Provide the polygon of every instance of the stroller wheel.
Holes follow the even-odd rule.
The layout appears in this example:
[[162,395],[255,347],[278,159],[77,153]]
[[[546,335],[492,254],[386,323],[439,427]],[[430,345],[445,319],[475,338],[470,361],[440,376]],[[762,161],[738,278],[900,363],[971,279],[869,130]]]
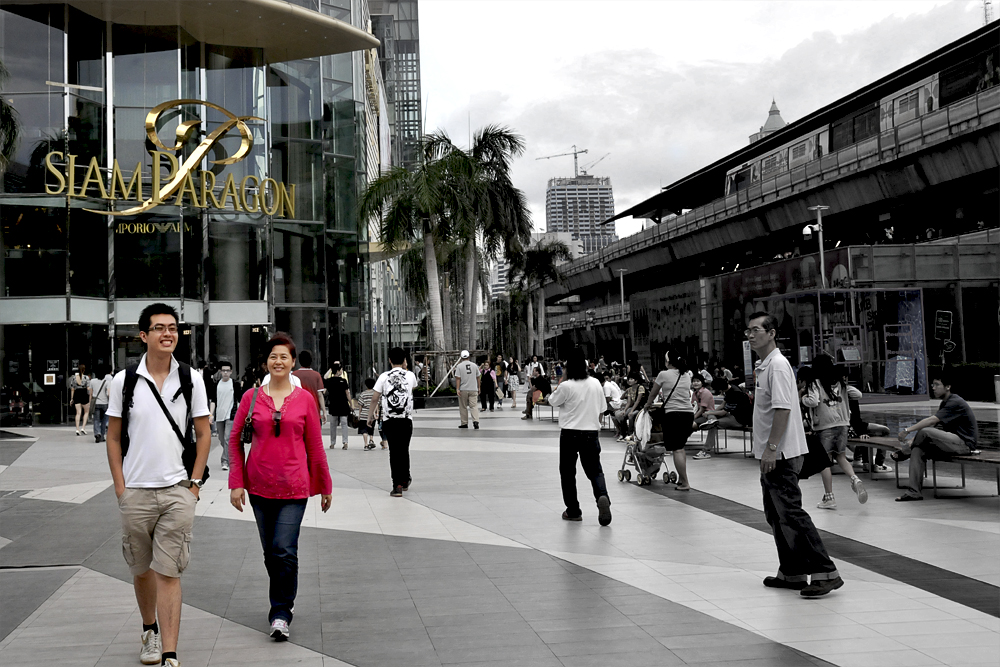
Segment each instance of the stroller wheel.
[[674,483],[676,482],[678,478],[677,473],[673,471],[669,473],[669,481],[670,483]]
[[623,482],[625,478],[624,472],[623,470],[619,470],[617,474],[618,480],[619,482]]
[[625,481],[630,483],[631,479],[631,471],[629,470],[625,470],[624,473]]
[[662,479],[665,484],[670,482],[669,477],[670,476],[669,472],[664,472],[662,476]]

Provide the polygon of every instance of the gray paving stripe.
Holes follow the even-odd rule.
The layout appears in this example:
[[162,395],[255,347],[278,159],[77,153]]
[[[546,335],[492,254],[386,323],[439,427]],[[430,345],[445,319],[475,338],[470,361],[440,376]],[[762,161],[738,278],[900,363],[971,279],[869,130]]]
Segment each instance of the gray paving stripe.
[[[795,650],[690,609],[535,550],[310,528],[301,530],[299,587],[292,638],[294,643],[362,667],[373,667],[403,661],[414,666],[490,662],[501,664],[559,664],[558,659],[576,659],[581,652],[608,657],[628,648],[628,652],[655,650],[661,664],[684,664],[676,651],[687,651],[701,661],[712,646],[723,658],[742,646],[771,655],[790,665],[813,664]],[[185,603],[262,632],[266,627],[268,581],[254,523],[201,517],[196,521],[192,563],[183,578]],[[83,564],[126,582],[130,580],[115,540],[108,540]],[[672,651],[667,644],[678,642],[676,636],[662,633],[662,624],[646,622],[652,611],[706,637]],[[511,588],[513,575],[525,585]],[[562,627],[558,619],[574,619]]]
[[29,448],[34,444],[34,440],[8,432],[0,431],[0,465],[8,466],[12,464]]
[[558,431],[554,434],[550,429],[533,431],[521,429],[502,429],[488,428],[491,424],[485,421],[481,422],[481,428],[477,430],[470,425],[469,429],[458,429],[458,419],[456,419],[454,428],[426,427],[420,427],[418,421],[414,427],[413,437],[456,438],[471,441],[478,439],[535,440],[547,439],[552,444],[558,443]]
[[0,641],[5,638],[26,619],[47,599],[78,571],[78,568],[62,568],[49,570],[26,569],[22,570],[0,570],[0,628]]

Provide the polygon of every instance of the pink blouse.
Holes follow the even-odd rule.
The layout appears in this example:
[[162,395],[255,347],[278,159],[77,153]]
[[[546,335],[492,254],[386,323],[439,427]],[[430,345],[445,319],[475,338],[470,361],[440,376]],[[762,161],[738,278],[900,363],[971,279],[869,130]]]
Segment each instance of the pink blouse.
[[241,440],[242,429],[254,392],[249,390],[243,396],[235,416],[229,442],[230,454],[229,489],[244,488],[251,494],[272,499],[301,499],[315,495],[332,493],[332,483],[324,447],[316,402],[307,391],[294,386],[292,393],[286,397],[281,409],[280,436],[275,437],[272,415],[275,410],[273,399],[261,388],[258,392],[252,420],[254,433],[249,455],[244,466],[244,446]]

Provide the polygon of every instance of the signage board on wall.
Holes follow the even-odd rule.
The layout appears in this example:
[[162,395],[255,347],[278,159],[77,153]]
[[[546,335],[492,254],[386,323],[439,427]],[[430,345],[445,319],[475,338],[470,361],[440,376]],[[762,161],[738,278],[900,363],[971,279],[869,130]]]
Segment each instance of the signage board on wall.
[[56,384],[56,373],[45,373],[43,383],[47,386],[52,386]]
[[935,319],[934,338],[937,340],[950,340],[951,338],[953,315],[953,311],[941,310],[937,310],[935,314]]
[[57,372],[60,370],[59,365],[59,360],[53,360],[49,359],[51,360],[46,360],[46,372]]

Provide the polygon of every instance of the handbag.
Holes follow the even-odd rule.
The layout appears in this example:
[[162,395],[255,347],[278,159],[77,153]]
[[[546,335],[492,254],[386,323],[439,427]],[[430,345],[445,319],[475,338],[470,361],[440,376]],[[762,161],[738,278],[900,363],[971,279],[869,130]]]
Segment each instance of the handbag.
[[498,385],[495,389],[495,394],[497,399],[501,400],[505,397],[502,390]]
[[253,416],[256,399],[260,389],[259,387],[254,389],[249,410],[242,429],[241,436],[241,442],[244,444],[251,444],[253,435],[252,416]]
[[359,424],[359,420],[358,416],[356,412],[352,411],[347,417],[348,427],[354,429],[358,428]]

